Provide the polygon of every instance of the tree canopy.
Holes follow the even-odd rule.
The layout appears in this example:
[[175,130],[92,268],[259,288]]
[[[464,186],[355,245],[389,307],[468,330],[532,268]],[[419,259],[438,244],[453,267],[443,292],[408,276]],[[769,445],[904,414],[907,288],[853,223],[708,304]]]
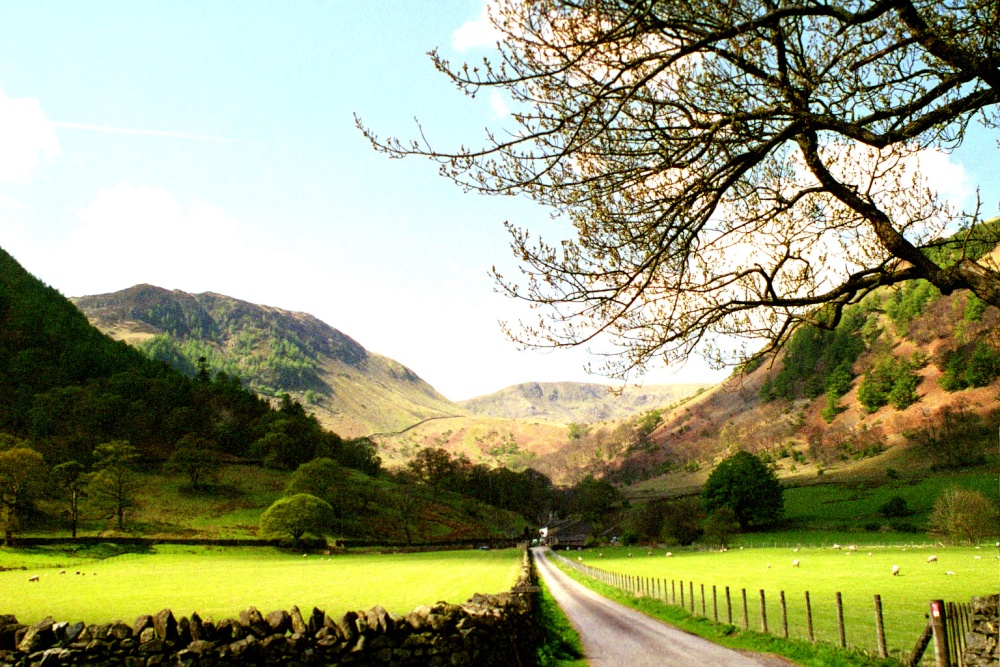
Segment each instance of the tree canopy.
[[422,132],[420,140],[381,139],[357,121],[376,148],[395,156],[419,154],[439,161],[441,173],[466,188],[486,194],[527,195],[571,221],[576,233],[561,242],[545,241],[509,222],[513,248],[525,276],[515,281],[496,275],[504,290],[541,308],[541,320],[512,330],[514,338],[529,345],[565,347],[609,336],[607,373],[624,378],[660,355],[669,363],[700,350],[718,364],[744,361],[750,349],[760,355],[780,345],[801,322],[835,328],[844,308],[878,288],[921,277],[945,294],[968,287],[986,303],[1000,306],[1000,270],[984,251],[997,241],[995,227],[981,225],[979,209],[961,213],[942,200],[920,170],[921,162],[962,142],[972,121],[995,130],[1000,122],[1000,16],[993,0],[779,0],[764,3],[751,0],[496,0],[491,17],[499,33],[499,56],[478,66],[454,66],[434,51],[433,64],[469,96],[493,89],[505,94],[513,111],[505,126],[489,131],[482,146],[443,151]]
[[741,528],[745,529],[750,526],[771,524],[780,519],[783,513],[783,490],[775,472],[756,456],[743,450],[724,459],[710,474],[703,488],[702,495],[705,510],[711,514],[724,507],[731,509]]
[[267,536],[290,537],[297,543],[304,535],[309,534],[321,538],[330,532],[333,520],[333,511],[328,502],[309,494],[299,493],[276,501],[261,515],[260,524],[261,533]]

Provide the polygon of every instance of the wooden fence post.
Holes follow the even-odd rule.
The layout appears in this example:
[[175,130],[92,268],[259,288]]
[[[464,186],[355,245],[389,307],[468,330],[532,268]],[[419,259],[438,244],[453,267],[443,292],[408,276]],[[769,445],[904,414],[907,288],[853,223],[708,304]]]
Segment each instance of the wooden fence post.
[[836,594],[836,603],[839,638],[840,647],[846,647],[846,639],[844,623],[843,608],[841,592],[837,591]]
[[786,640],[789,637],[788,630],[787,611],[786,606],[785,595],[784,591],[780,591],[780,604],[782,623],[783,632],[783,636]]
[[813,625],[809,592],[805,590],[805,596],[806,614],[808,637],[810,642],[815,643],[815,639]]
[[941,600],[931,600],[930,605],[931,614],[930,621],[934,640],[935,650],[935,663],[936,667],[951,667],[949,652],[947,630],[947,622],[944,602]]
[[693,581],[689,581],[689,597],[690,611],[693,615],[695,612],[695,599],[693,587]]
[[706,609],[705,588],[704,584],[700,584],[701,602],[701,612],[702,617],[707,617]]
[[727,617],[727,621],[729,625],[733,625],[731,602],[730,589],[727,585],[725,589],[726,597]]
[[680,598],[680,605],[682,609],[685,609],[685,594],[684,589],[683,580],[680,580],[680,591],[681,595]]
[[743,615],[743,625],[744,629],[748,629],[748,610],[747,603],[746,588],[742,589]]
[[875,594],[873,600],[875,616],[877,643],[879,655],[880,658],[887,658],[887,649],[884,628],[882,605],[880,595]]
[[676,605],[677,601],[676,590],[676,582],[672,578],[671,583],[671,604]]
[[713,618],[714,622],[718,623],[718,615],[717,596],[716,585],[712,585],[713,610]]
[[768,634],[768,628],[766,610],[765,593],[764,589],[759,589],[760,605],[761,625],[762,633]]

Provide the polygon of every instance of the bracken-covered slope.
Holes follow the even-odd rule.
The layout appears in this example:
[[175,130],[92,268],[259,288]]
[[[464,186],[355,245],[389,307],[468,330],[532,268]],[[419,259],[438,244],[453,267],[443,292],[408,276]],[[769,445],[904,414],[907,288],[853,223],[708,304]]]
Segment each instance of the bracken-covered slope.
[[96,328],[190,374],[195,374],[199,357],[206,357],[210,369],[223,371],[240,378],[250,389],[269,397],[285,392],[300,400],[328,428],[346,437],[400,430],[430,417],[465,413],[401,363],[368,351],[353,339],[311,315],[250,303],[210,292],[194,294],[143,284],[110,294],[72,298]]
[[629,418],[641,413],[673,404],[711,386],[707,384],[670,384],[625,387],[621,393],[614,393],[607,385],[588,383],[566,382],[548,383],[524,383],[511,386],[495,393],[462,401],[459,404],[474,415],[514,419],[537,419],[565,423],[591,423]]

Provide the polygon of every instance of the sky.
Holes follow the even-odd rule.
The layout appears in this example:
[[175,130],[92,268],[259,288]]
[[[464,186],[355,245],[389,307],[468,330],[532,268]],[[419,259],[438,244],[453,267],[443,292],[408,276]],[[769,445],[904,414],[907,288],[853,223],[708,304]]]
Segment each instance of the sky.
[[[67,296],[111,293],[143,282],[194,293],[210,291],[261,304],[310,313],[375,351],[407,365],[451,400],[460,400],[526,381],[607,381],[585,373],[589,350],[522,351],[503,335],[498,320],[535,319],[524,304],[497,294],[489,269],[513,276],[518,272],[502,222],[509,220],[551,239],[569,235],[568,226],[528,199],[470,195],[437,174],[436,165],[424,159],[393,160],[375,153],[355,126],[354,113],[379,134],[414,138],[418,118],[433,143],[446,148],[481,143],[485,127],[504,123],[507,111],[501,96],[466,97],[433,68],[425,52],[437,47],[454,62],[477,62],[491,53],[496,38],[485,19],[484,0],[383,0],[379,2],[149,2],[8,0],[0,5],[0,242],[25,268]],[[936,183],[966,206],[978,185],[985,194],[1000,192],[995,140],[978,133],[957,152],[936,161]],[[696,357],[680,368],[651,367],[643,382],[713,382],[725,377]],[[987,213],[996,213],[995,198],[985,197]]]

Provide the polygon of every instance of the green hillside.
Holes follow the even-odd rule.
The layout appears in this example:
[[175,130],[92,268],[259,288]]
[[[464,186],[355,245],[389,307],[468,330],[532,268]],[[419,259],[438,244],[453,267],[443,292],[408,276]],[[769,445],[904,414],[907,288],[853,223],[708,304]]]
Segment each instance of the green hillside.
[[163,360],[193,377],[198,359],[204,357],[210,369],[239,378],[245,385],[262,396],[273,397],[288,393],[301,402],[327,427],[348,437],[400,430],[429,417],[459,414],[463,412],[410,370],[396,361],[371,352],[349,337],[312,316],[254,304],[214,293],[190,294],[177,290],[171,291],[149,285],[140,285],[115,293],[72,299],[94,325],[114,338],[128,342],[155,359]]

